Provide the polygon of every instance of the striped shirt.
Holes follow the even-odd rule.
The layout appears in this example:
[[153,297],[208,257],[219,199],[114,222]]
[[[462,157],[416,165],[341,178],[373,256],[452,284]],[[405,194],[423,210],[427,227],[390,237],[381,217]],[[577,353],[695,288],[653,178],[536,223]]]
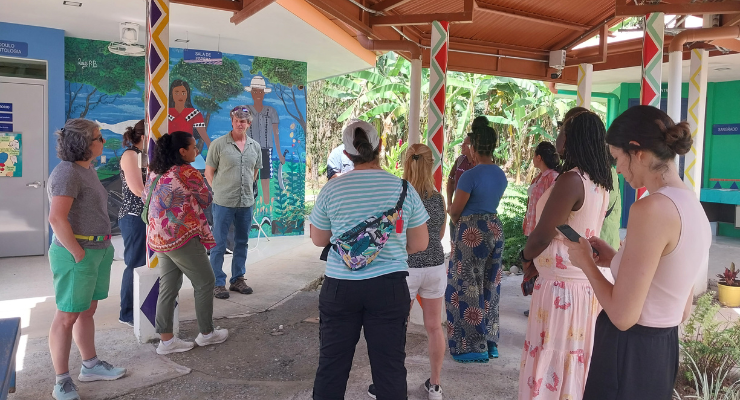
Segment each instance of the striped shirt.
[[[320,230],[328,230],[332,232],[331,242],[335,243],[337,238],[369,217],[377,216],[396,205],[402,190],[402,181],[393,175],[381,170],[354,170],[329,181],[323,188],[319,194],[309,219],[311,224]],[[403,206],[403,234],[393,232],[377,257],[365,268],[352,272],[345,264],[337,252],[333,250],[329,252],[325,275],[332,278],[351,280],[362,280],[408,269],[406,245],[407,246],[406,229],[422,226],[429,218],[421,199],[410,183]]]

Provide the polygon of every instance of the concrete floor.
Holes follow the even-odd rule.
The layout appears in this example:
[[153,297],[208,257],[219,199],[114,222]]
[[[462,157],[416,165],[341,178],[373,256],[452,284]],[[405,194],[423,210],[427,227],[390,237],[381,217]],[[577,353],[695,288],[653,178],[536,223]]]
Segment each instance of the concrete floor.
[[[147,390],[185,379],[230,383],[250,381],[250,376],[223,377],[218,371],[199,370],[198,356],[205,365],[217,358],[226,363],[232,357],[250,357],[237,347],[233,353],[202,351],[193,354],[194,360],[183,365],[174,357],[157,356],[152,344],[141,345],[136,342],[132,329],[118,323],[120,281],[123,268],[123,261],[114,261],[109,298],[100,302],[96,316],[98,349],[101,358],[130,369],[127,378],[116,381],[79,384],[84,399],[142,398],[153,399],[185,398],[173,392],[143,395]],[[18,316],[23,320],[22,338],[18,356],[18,392],[9,399],[47,399],[53,383],[53,371],[48,351],[48,330],[55,310],[51,274],[45,257],[0,259],[0,318]],[[270,309],[285,312],[297,307],[295,301],[313,303],[313,299],[301,297],[300,290],[316,281],[323,273],[324,263],[318,260],[320,249],[314,247],[308,236],[274,238],[270,241],[249,242],[255,250],[248,255],[247,278],[256,293],[246,296],[233,293],[229,300],[215,300],[214,317],[219,319],[216,323],[227,327],[247,323]],[[444,365],[443,376],[448,383],[447,399],[507,399],[515,397],[521,348],[527,321],[521,312],[528,308],[529,299],[522,296],[519,287],[521,276],[506,276],[502,282],[500,359],[485,365],[456,364],[448,355]],[[409,355],[408,360],[410,399],[421,399],[418,387],[428,376],[429,370],[424,341],[424,327],[412,325],[409,330]],[[312,376],[304,376],[297,380],[271,380],[268,376],[258,379],[267,388],[279,388],[274,396],[249,396],[241,398],[309,399]],[[709,272],[710,280],[733,261],[740,266],[740,239],[716,238],[711,249]],[[348,386],[347,399],[364,399],[366,386],[370,379],[368,364],[360,359],[355,364]],[[185,333],[194,325],[194,310],[191,286],[186,280],[180,293],[180,314]],[[79,354],[73,345],[70,361],[74,378],[79,371]],[[740,309],[722,309],[722,316],[729,320],[738,319]],[[249,340],[247,330],[237,330],[233,332],[232,340]],[[420,311],[416,305],[411,320],[420,324]],[[309,317],[319,314],[312,304],[299,303],[313,311]],[[313,363],[317,360],[296,358],[296,363]],[[205,394],[192,398],[212,398]]]

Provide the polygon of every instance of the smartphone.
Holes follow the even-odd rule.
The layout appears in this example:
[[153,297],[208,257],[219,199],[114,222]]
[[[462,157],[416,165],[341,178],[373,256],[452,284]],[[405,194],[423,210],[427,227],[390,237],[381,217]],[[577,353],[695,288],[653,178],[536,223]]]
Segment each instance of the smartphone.
[[[573,242],[578,243],[581,237],[573,228],[566,224],[561,225],[555,228],[562,233],[566,238]],[[598,256],[599,255],[598,251],[594,248],[592,248],[594,256]]]

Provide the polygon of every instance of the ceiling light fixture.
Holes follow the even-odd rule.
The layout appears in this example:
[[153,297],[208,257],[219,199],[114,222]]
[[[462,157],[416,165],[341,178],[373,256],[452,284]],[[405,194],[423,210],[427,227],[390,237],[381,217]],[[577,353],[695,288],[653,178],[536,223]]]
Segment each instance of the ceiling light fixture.
[[718,67],[720,68],[716,68],[713,70],[718,71],[729,71],[732,69],[729,67]]
[[75,7],[82,7],[82,3],[81,2],[71,1],[63,1],[63,5],[65,5]]
[[175,39],[175,42],[187,43],[190,41],[187,39]]

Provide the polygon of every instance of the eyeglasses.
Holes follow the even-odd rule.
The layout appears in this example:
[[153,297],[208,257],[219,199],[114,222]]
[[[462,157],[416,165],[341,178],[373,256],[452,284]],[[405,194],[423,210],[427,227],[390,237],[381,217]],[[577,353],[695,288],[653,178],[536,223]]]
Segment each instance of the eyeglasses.
[[101,135],[102,136],[98,136],[98,137],[93,139],[92,141],[94,142],[95,141],[99,141],[101,143],[105,143],[105,140],[103,136]]

